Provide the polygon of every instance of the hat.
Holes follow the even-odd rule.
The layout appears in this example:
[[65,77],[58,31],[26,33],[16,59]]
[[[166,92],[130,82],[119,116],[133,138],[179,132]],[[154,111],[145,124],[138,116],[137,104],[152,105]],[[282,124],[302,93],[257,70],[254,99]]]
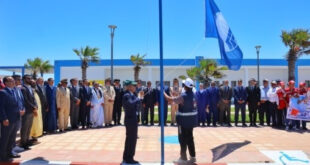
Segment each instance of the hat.
[[295,83],[295,81],[294,80],[290,80],[289,83],[289,85],[294,85]]
[[307,84],[305,82],[301,82],[300,81],[299,86],[303,86],[303,87]]
[[264,79],[263,82],[269,82],[269,80],[268,79]]
[[114,82],[120,82],[120,79],[114,79]]
[[132,85],[137,85],[137,83],[135,81],[127,80],[125,82],[124,80],[124,84],[127,86]]
[[277,84],[277,82],[276,81],[272,81],[271,84]]
[[184,83],[185,86],[189,88],[193,88],[193,80],[189,78],[187,78]]
[[61,83],[68,83],[68,79],[63,79],[62,78]]
[[182,84],[185,84],[185,80],[182,80]]

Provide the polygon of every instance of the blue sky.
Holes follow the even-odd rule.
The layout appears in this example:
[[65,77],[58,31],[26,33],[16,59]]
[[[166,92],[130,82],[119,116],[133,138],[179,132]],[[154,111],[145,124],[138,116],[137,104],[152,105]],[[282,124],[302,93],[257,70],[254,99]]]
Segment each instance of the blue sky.
[[[114,24],[118,26],[115,33],[115,58],[127,59],[133,53],[147,54],[147,58],[159,58],[158,43],[158,0],[30,0],[0,0],[0,66],[23,65],[28,58],[41,57],[46,60],[65,59],[78,59],[71,49],[87,45],[100,48],[100,56],[104,59],[110,59],[110,38],[108,24]],[[244,58],[256,58],[254,46],[258,44],[262,45],[261,58],[283,58],[288,49],[281,42],[281,30],[290,30],[294,28],[303,28],[310,29],[310,0],[215,0],[232,30],[239,45],[244,53]],[[203,56],[207,58],[220,58],[217,40],[210,38],[204,39],[204,28],[204,0],[163,0],[164,49],[164,58],[193,58],[197,56]]]

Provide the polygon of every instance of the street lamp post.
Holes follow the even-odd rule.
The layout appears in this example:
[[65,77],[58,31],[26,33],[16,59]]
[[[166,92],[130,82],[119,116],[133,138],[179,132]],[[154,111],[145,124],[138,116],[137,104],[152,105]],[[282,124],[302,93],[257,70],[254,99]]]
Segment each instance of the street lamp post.
[[117,27],[116,25],[110,25],[108,26],[111,30],[111,82],[113,82],[113,44],[114,36],[114,32]]
[[259,87],[260,81],[260,68],[259,55],[261,46],[260,45],[256,45],[258,46],[255,46],[257,55],[257,73],[258,85]]

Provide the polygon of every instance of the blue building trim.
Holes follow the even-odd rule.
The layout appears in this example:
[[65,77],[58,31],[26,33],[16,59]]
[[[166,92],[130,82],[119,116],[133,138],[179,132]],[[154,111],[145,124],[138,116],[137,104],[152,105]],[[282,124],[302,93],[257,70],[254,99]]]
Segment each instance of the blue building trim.
[[[163,64],[164,62],[164,66],[199,66],[199,60],[204,59],[202,56],[198,56],[194,58],[196,59],[164,59]],[[60,80],[60,68],[63,67],[73,67],[80,66],[81,64],[80,60],[55,60],[54,69],[55,83],[58,83]],[[260,59],[260,65],[263,66],[287,66],[288,62],[284,59]],[[114,66],[133,66],[133,63],[128,59],[118,59],[114,60]],[[255,59],[243,59],[242,64],[244,66],[257,66],[257,60]],[[90,66],[109,66],[111,65],[111,61],[107,59],[103,59],[105,60],[100,60],[100,62],[98,63],[90,63]],[[296,63],[296,67],[301,66],[310,66],[310,59],[299,59]],[[160,62],[159,64],[159,59],[145,59],[151,63],[150,66],[158,66],[159,68]],[[225,65],[224,61],[220,59],[213,59],[215,60],[221,65]],[[296,69],[295,73],[296,75],[295,76],[298,83],[298,69]],[[200,82],[196,82],[196,86],[198,87]]]
[[58,84],[60,81],[60,67],[62,67],[63,66],[61,61],[55,61],[54,64],[54,78],[55,84]]

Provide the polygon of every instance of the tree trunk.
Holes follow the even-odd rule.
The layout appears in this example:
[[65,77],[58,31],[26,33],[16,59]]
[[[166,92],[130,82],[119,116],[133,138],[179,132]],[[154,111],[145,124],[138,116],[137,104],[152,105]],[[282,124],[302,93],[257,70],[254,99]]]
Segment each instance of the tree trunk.
[[139,79],[139,74],[141,67],[137,66],[136,66],[134,68],[134,81],[138,81]]
[[295,81],[295,69],[297,57],[296,54],[291,51],[289,52],[288,61],[288,81],[293,80]]
[[86,71],[87,73],[87,68],[83,66],[82,69],[82,80],[87,79],[87,78]]
[[38,72],[34,71],[32,76],[34,80],[35,79],[37,78],[37,73]]

